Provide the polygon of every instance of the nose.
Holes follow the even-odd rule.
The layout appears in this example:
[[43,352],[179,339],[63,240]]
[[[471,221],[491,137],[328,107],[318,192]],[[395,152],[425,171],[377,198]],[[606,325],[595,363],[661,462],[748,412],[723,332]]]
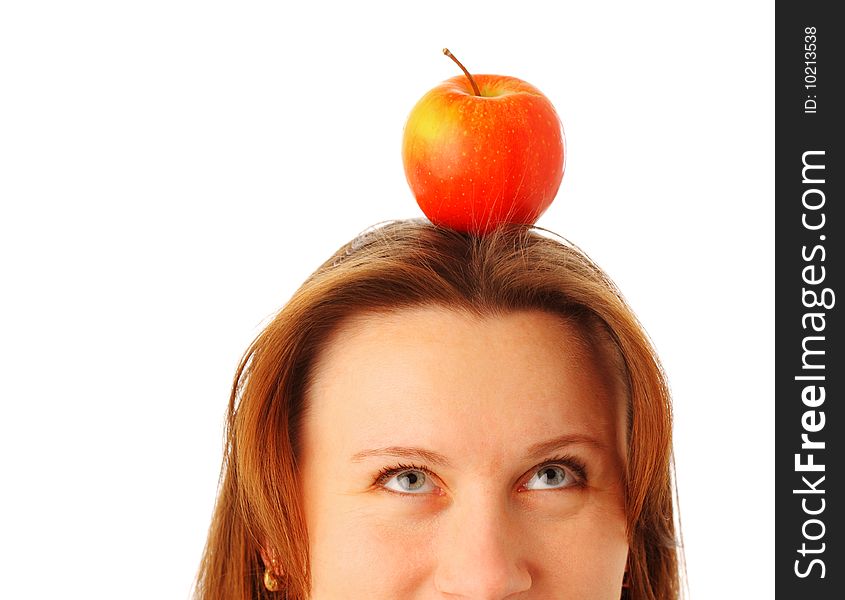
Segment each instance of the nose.
[[507,501],[482,491],[473,496],[454,501],[443,516],[435,583],[436,589],[446,598],[457,600],[498,600],[515,599],[519,593],[531,588],[532,580],[525,557],[521,555],[519,539],[520,533],[518,523],[508,507]]

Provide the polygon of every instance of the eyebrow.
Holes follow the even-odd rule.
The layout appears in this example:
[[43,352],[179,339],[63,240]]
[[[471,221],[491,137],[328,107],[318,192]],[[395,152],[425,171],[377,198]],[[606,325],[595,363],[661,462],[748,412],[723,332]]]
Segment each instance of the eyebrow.
[[[417,447],[389,446],[380,448],[364,450],[358,452],[352,456],[352,462],[359,462],[371,457],[390,456],[405,459],[419,459],[432,464],[445,467],[450,467],[451,463],[443,454],[422,448]],[[533,444],[528,449],[526,456],[530,458],[539,458],[547,454],[571,445],[586,445],[602,450],[608,448],[605,444],[589,436],[578,434],[566,434],[549,440]]]
[[413,447],[391,446],[380,448],[361,451],[352,456],[352,462],[359,462],[369,457],[385,456],[389,456],[406,459],[421,459],[427,462],[440,466],[449,467],[451,462],[443,455],[439,453],[421,448]]
[[566,434],[549,440],[537,443],[529,447],[527,455],[532,458],[536,458],[547,454],[559,449],[572,445],[582,445],[591,446],[599,450],[604,450],[608,448],[606,444],[592,437],[581,434]]

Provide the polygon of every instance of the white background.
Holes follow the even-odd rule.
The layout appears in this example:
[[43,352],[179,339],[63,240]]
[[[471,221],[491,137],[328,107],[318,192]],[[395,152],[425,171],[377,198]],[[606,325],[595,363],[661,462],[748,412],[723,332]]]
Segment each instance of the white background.
[[670,377],[676,405],[676,454],[691,598],[764,598],[773,596],[774,3],[578,2],[537,3],[457,2],[307,4],[161,1],[133,2],[4,2],[0,11],[0,371],[2,491],[0,498],[0,597],[187,599],[210,519],[221,456],[223,416],[236,363],[260,327],[319,263],[359,231],[382,220],[422,216],[404,180],[400,151],[403,123],[416,99],[439,82],[460,73],[440,49],[447,45],[472,72],[515,75],[536,85],[555,104],[567,134],[567,168],[557,200],[537,224],[566,236],[588,252],[617,281],[655,343]]

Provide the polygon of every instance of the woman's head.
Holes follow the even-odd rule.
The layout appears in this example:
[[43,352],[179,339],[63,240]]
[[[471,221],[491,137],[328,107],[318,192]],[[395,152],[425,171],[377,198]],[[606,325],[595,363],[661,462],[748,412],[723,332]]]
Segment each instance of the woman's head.
[[238,371],[231,398],[227,449],[222,486],[199,581],[201,598],[274,598],[261,583],[266,564],[284,583],[291,598],[382,598],[612,598],[620,591],[627,564],[630,598],[672,598],[678,594],[670,474],[670,406],[663,374],[644,333],[610,281],[578,250],[523,227],[506,227],[479,238],[413,221],[393,222],[358,237],[318,269],[250,346]]

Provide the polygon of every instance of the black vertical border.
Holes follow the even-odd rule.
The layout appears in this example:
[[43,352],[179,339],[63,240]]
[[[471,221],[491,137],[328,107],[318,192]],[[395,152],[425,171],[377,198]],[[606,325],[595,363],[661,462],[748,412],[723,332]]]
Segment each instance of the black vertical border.
[[[845,398],[842,313],[845,306],[845,291],[842,287],[842,242],[845,232],[841,206],[843,202],[842,112],[844,108],[841,80],[845,75],[842,40],[845,36],[845,22],[833,14],[839,3],[790,1],[776,4],[775,69],[775,207],[776,246],[775,297],[775,433],[776,595],[778,599],[828,600],[845,598],[845,536],[842,529],[845,447],[844,409]],[[812,453],[814,465],[824,465],[824,471],[801,471],[796,465],[796,453],[800,463],[807,464]],[[825,448],[801,448],[805,432],[811,442],[824,442]],[[807,292],[814,292],[831,307],[813,306],[813,296]],[[825,169],[803,169],[805,161]],[[824,402],[819,387],[806,391],[808,385],[824,386]],[[803,376],[824,377],[816,380],[796,379]]]

